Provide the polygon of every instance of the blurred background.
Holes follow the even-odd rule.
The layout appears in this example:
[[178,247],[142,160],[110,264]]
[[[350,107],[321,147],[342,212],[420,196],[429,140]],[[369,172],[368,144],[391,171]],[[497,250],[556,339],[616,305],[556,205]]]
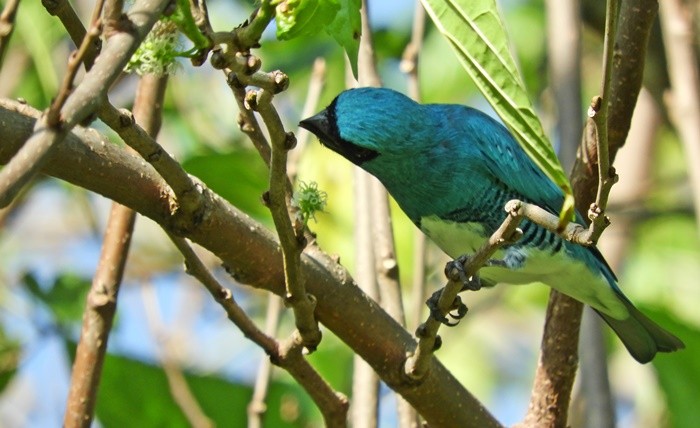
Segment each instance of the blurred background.
[[[659,355],[650,365],[638,365],[606,328],[610,380],[619,427],[694,427],[700,415],[700,287],[700,242],[688,172],[688,157],[669,119],[665,90],[669,82],[659,33],[653,36],[647,78],[633,122],[633,132],[615,162],[621,181],[613,188],[610,209],[614,224],[604,233],[600,247],[619,275],[621,287],[643,312],[683,339],[688,349],[675,354]],[[195,405],[220,426],[246,426],[246,409],[263,352],[238,331],[204,289],[183,272],[181,257],[161,229],[148,219],[138,218],[97,403],[97,426],[188,426],[188,422],[173,396],[184,380]],[[46,427],[61,425],[85,296],[97,263],[110,200],[48,177],[39,177],[13,205],[0,214],[0,427]],[[507,426],[520,421],[527,410],[549,289],[538,284],[518,287],[499,287],[466,295],[470,315],[457,327],[440,331],[445,343],[435,356]],[[238,109],[223,74],[206,64],[198,68],[183,60],[168,86],[160,143],[209,187],[271,229],[271,219],[259,196],[267,189],[267,169],[237,125]],[[74,48],[58,20],[48,14],[39,2],[22,2],[15,31],[0,74],[0,97],[22,98],[36,108],[45,109],[57,91],[69,52]],[[290,88],[274,100],[287,129],[296,131],[316,58],[325,59],[325,83],[317,110],[325,106],[345,87],[344,53],[327,34],[278,43],[270,27],[259,51],[264,70],[281,70],[290,76]],[[324,251],[339,255],[342,263],[354,273],[352,170],[348,162],[311,140],[299,155],[298,174],[300,180],[314,182],[329,195],[327,209],[310,222]],[[555,143],[553,97],[547,81],[547,42],[544,1],[504,0],[500,5],[528,89]],[[441,35],[428,22],[418,70],[423,102],[460,103],[490,111]],[[384,85],[406,93],[408,79],[399,66],[410,37],[415,4],[413,0],[369,1],[377,60]],[[303,390],[282,370],[274,371],[264,426],[321,427],[321,416]],[[308,359],[335,389],[351,394],[352,352],[325,329],[323,343]],[[582,71],[584,104],[599,89],[602,49],[601,25],[591,1],[584,1]],[[414,227],[393,205],[396,244],[407,312],[412,300]],[[235,283],[218,267],[217,259],[201,254],[248,313],[262,325],[266,316],[267,294]],[[214,30],[227,30],[244,21],[253,9],[253,2],[211,0],[208,4]],[[429,245],[426,260],[429,291],[442,285],[445,256]],[[114,88],[109,97],[117,107],[131,107],[136,79],[127,75]],[[379,426],[396,427],[395,395],[383,387]],[[74,5],[86,22],[92,9],[92,3],[79,0]],[[292,330],[290,315],[283,313],[281,336]],[[577,426],[577,396],[575,391],[572,421]],[[104,125],[94,123],[99,130],[112,135]]]

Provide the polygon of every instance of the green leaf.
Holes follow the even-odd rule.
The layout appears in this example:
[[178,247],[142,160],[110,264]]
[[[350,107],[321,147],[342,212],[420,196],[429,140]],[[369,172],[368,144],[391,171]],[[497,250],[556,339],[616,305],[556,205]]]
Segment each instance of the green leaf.
[[195,22],[190,6],[190,2],[187,0],[177,0],[177,5],[175,11],[168,19],[172,20],[177,26],[180,31],[194,44],[196,49],[201,49],[208,48],[211,44],[210,40],[200,31]]
[[[460,61],[477,86],[526,152],[535,162],[564,192],[571,207],[572,197],[571,186],[558,160],[529,99],[515,62],[510,53],[507,35],[494,0],[420,0],[435,24],[454,49]],[[571,213],[562,211],[560,216],[564,221],[572,218]]]
[[200,178],[209,188],[244,212],[261,221],[266,222],[270,220],[269,210],[261,203],[261,196],[267,189],[269,185],[268,180],[269,172],[257,153],[252,150],[239,150],[228,153],[212,153],[194,156],[184,160],[182,164],[186,171]]
[[340,9],[336,15],[334,20],[326,27],[326,32],[330,34],[345,50],[351,65],[354,76],[357,77],[357,62],[361,32],[361,17],[360,12],[361,4],[361,0],[340,0]]
[[279,2],[276,7],[277,36],[278,40],[289,40],[297,37],[314,35],[323,30],[333,37],[346,51],[354,73],[357,77],[357,61],[361,31],[361,19],[360,14],[361,0],[288,0]]
[[281,40],[288,40],[296,37],[303,36],[313,35],[318,33],[333,21],[340,8],[338,0],[288,0],[280,2],[276,7],[277,33],[277,38]]

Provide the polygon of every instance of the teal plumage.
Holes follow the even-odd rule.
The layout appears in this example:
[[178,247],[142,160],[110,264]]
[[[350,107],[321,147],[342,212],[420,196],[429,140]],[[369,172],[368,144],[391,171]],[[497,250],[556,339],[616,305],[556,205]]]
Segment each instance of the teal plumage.
[[[563,202],[563,193],[532,161],[503,126],[483,113],[465,106],[436,104],[421,105],[390,89],[362,88],[342,92],[323,112],[302,121],[300,125],[317,135],[322,143],[375,176],[380,180],[411,220],[452,258],[475,252],[505,219],[504,205],[508,200],[518,199],[535,204],[556,215]],[[527,220],[520,225],[524,235],[519,241],[495,254],[504,264],[484,267],[479,272],[482,282],[519,284],[540,281],[593,307],[615,331],[634,358],[643,363],[651,360],[657,352],[670,352],[684,347],[680,340],[642,315],[622,293],[612,271],[596,248],[576,245]]]

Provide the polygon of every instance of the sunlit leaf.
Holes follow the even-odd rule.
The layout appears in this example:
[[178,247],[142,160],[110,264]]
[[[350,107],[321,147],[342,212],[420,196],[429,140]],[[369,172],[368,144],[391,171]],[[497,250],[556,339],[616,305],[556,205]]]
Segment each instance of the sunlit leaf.
[[277,34],[277,38],[281,40],[286,40],[305,35],[312,35],[316,34],[322,30],[333,21],[340,8],[339,0],[287,0],[279,3],[276,8]]
[[345,50],[348,56],[354,75],[357,76],[357,61],[359,50],[359,44],[361,33],[361,18],[360,14],[361,0],[340,0],[341,7],[334,19],[327,27],[326,30]]
[[354,74],[357,75],[357,61],[361,28],[361,21],[360,14],[361,0],[287,0],[279,3],[276,7],[277,38],[281,40],[289,40],[297,37],[314,35],[323,30],[333,37],[345,50],[350,61]]
[[[569,182],[558,160],[529,99],[515,62],[510,52],[507,34],[499,15],[495,0],[421,0],[436,26],[446,38],[454,49],[460,61],[485,97],[490,103],[525,151],[548,176],[568,195],[572,194]],[[569,220],[573,218],[573,211],[562,212],[561,218]]]
[[251,150],[237,150],[229,153],[213,153],[194,156],[184,160],[182,164],[187,171],[201,179],[207,186],[219,195],[243,211],[259,220],[268,221],[270,217],[269,210],[261,203],[261,195],[267,190],[269,172],[258,154]]

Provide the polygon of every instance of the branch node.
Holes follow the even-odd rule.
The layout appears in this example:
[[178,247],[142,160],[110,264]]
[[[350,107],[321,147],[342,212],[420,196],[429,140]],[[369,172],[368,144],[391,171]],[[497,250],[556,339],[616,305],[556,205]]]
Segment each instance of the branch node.
[[589,116],[588,117],[592,118],[596,116],[596,115],[600,110],[602,106],[603,100],[601,96],[597,95],[593,97],[592,97],[587,114]]
[[258,110],[258,91],[256,90],[250,90],[246,92],[246,93],[244,101],[244,105],[246,109],[256,111]]
[[[213,68],[220,70],[225,68],[228,66],[228,62],[224,53],[220,48],[217,48],[212,51],[211,59],[210,57],[210,63]],[[232,84],[228,81],[229,85]],[[230,73],[233,74],[235,73]]]
[[228,73],[227,78],[227,84],[233,89],[245,89],[245,85],[241,82],[236,72],[232,71]]
[[432,351],[434,352],[439,350],[442,346],[443,342],[441,337],[440,335],[436,335],[435,338]]
[[268,190],[267,189],[261,196],[261,201],[264,206],[269,208],[271,205],[270,191]]
[[275,85],[273,90],[274,94],[276,94],[286,90],[289,85],[289,79],[287,75],[279,70],[277,70],[270,73],[273,81]]
[[243,64],[243,68],[242,72],[247,75],[251,75],[256,72],[261,68],[261,61],[259,57],[252,55],[248,53],[241,52],[237,52],[235,55],[241,64]]
[[125,127],[129,127],[135,124],[135,119],[132,112],[130,110],[126,109],[119,109],[119,122],[120,126]]
[[294,133],[292,132],[287,132],[285,135],[284,148],[287,150],[291,150],[295,148],[297,144],[297,139]]

